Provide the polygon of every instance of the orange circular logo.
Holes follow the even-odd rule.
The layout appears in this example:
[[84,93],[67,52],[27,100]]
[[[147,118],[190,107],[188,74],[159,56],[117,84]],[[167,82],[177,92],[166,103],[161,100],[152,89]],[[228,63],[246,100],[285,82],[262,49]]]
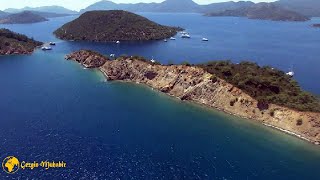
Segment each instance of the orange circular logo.
[[16,157],[12,156],[9,156],[5,158],[2,163],[2,167],[5,172],[9,174],[13,174],[17,172],[18,171],[20,167],[20,163],[18,159]]

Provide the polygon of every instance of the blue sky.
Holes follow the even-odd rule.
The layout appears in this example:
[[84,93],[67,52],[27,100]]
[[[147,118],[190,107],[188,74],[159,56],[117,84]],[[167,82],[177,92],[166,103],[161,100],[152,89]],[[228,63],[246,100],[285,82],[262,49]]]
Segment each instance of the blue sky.
[[[79,10],[86,7],[95,2],[101,1],[99,0],[0,0],[0,10],[3,10],[7,8],[21,8],[26,6],[35,7],[50,5],[56,5],[63,6],[70,9],[75,10]],[[161,2],[165,0],[112,0],[113,2],[120,3],[128,3],[147,2]],[[200,4],[207,4],[217,2],[221,2],[228,1],[230,0],[193,0],[196,2]],[[275,0],[253,0],[251,1],[258,2],[270,2]]]

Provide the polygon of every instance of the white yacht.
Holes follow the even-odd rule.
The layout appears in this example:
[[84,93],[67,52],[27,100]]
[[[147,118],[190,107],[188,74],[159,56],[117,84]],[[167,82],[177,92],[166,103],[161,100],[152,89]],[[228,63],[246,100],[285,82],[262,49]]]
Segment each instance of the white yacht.
[[296,74],[292,71],[289,72],[285,74],[289,76],[292,77]]
[[164,39],[164,42],[167,42],[167,39]]
[[293,69],[293,65],[291,65],[290,71],[287,73],[285,74],[291,77],[292,77],[296,74],[295,73]]
[[206,38],[202,38],[202,41],[210,41]]
[[116,44],[120,44],[120,41],[116,41]]
[[44,51],[51,50],[53,49],[49,46],[43,46],[41,49]]
[[181,38],[191,38],[191,36],[187,33],[183,34],[182,33]]
[[172,37],[171,36],[170,40],[176,40],[176,38]]
[[54,42],[50,42],[49,45],[56,45],[56,43]]

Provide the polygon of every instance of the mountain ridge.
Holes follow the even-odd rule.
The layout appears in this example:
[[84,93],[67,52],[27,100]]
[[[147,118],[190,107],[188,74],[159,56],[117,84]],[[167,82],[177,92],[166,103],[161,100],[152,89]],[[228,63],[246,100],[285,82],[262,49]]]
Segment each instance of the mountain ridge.
[[38,7],[25,7],[20,9],[14,8],[9,8],[4,10],[4,12],[11,13],[17,13],[25,11],[31,11],[44,12],[48,13],[65,14],[76,14],[79,12],[65,8],[61,6],[42,6]]
[[242,17],[246,17],[250,19],[270,20],[277,21],[305,21],[310,20],[309,18],[303,15],[293,11],[284,8],[280,6],[278,6],[272,3],[259,3],[251,6],[250,7],[240,8],[232,10],[227,10],[222,12],[216,13],[210,13],[206,15],[209,16],[227,16]]
[[0,19],[0,24],[24,24],[35,23],[40,22],[47,21],[49,20],[37,14],[35,14],[30,11],[24,11],[19,13],[13,14],[11,14]]
[[0,18],[4,17],[8,15],[9,15],[9,13],[2,11],[0,11]]
[[116,3],[112,1],[108,0],[102,0],[91,5],[85,8],[80,10],[80,13],[83,13],[87,11],[98,10],[115,10],[113,9],[121,10],[125,10],[133,12],[179,12],[200,13],[204,13],[212,10],[213,9],[217,11],[221,11],[251,5],[254,3],[250,1],[243,1],[235,2],[231,1],[218,3],[213,3],[206,5],[200,5],[196,3],[192,0],[167,0],[160,3],[135,3],[137,4],[129,3]]
[[280,0],[273,3],[287,9],[292,10],[299,13],[309,17],[320,17],[320,1],[318,0]]

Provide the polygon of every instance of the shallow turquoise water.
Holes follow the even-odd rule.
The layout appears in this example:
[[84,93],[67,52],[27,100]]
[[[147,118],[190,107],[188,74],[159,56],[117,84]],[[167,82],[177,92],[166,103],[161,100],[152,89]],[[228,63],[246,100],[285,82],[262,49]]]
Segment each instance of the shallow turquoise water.
[[[0,57],[0,82],[1,86],[0,101],[0,135],[1,139],[0,160],[9,155],[32,161],[45,159],[54,160],[64,160],[69,164],[67,169],[44,171],[19,171],[16,175],[8,176],[1,172],[0,179],[6,177],[16,179],[20,178],[57,179],[175,179],[318,179],[316,171],[320,164],[320,151],[319,147],[248,120],[237,118],[220,112],[177,100],[143,86],[130,83],[106,82],[100,72],[92,70],[85,70],[78,64],[62,59],[66,53],[82,48],[92,48],[108,54],[118,48],[122,52],[134,52],[150,55],[168,56],[174,52],[165,47],[162,53],[158,51],[165,45],[161,42],[137,43],[139,44],[123,43],[120,47],[110,44],[75,43],[60,41],[52,52],[36,51],[32,56],[12,56]],[[35,35],[41,40],[55,40],[48,32],[66,19],[55,19],[54,24],[36,24],[30,26],[8,26],[20,32],[31,33],[32,28],[39,29],[39,33]],[[318,90],[316,85],[312,86],[301,77],[301,81],[306,88]],[[184,47],[189,50],[199,42],[193,41]],[[183,24],[185,19],[173,19]],[[198,55],[202,57],[203,52],[199,50]],[[213,54],[207,53],[202,59]],[[249,23],[246,19],[238,21]],[[154,13],[151,18],[157,18]],[[175,56],[179,56],[179,50]]]

